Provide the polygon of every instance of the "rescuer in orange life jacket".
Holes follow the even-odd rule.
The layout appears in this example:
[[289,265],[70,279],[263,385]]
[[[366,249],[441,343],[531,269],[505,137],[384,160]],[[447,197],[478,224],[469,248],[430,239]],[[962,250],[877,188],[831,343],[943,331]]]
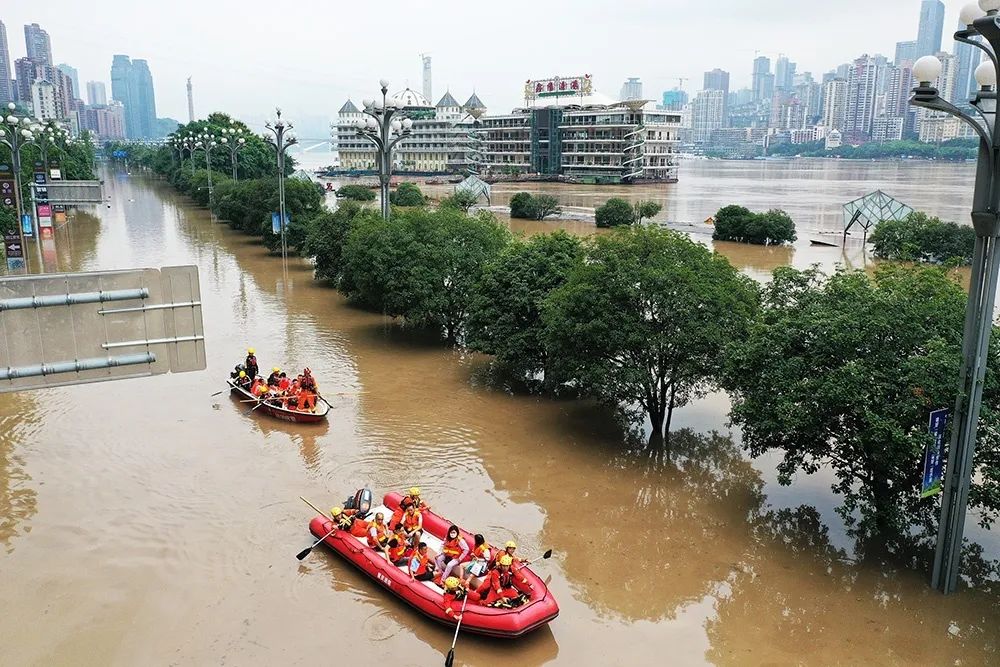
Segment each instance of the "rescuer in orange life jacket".
[[503,553],[497,560],[497,567],[490,571],[489,575],[477,591],[481,596],[485,595],[484,604],[490,606],[514,606],[514,601],[519,600],[523,603],[527,598],[514,587],[515,581],[530,586],[526,578],[515,574],[511,568],[513,561],[512,557]]
[[443,606],[446,615],[454,617],[456,621],[461,619],[461,613],[462,601],[467,597],[472,603],[479,603],[481,598],[477,592],[469,589],[456,577],[449,577],[444,581]]
[[429,581],[433,580],[435,567],[430,557],[426,543],[420,542],[415,550],[408,555],[409,560],[408,569],[411,581]]
[[421,491],[419,487],[414,486],[408,490],[408,494],[401,499],[399,505],[393,514],[390,520],[390,527],[393,527],[402,520],[405,511],[408,505],[413,505],[419,511],[431,509],[422,500],[420,496]]

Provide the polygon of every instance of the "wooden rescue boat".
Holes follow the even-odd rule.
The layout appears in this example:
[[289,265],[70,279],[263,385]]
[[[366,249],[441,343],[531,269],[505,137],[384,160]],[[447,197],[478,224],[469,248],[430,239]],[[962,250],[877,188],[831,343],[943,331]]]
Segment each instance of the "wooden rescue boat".
[[[330,406],[323,400],[318,400],[314,411],[299,410],[282,407],[277,399],[269,399],[252,411],[266,414],[280,420],[296,423],[316,423],[326,421]],[[230,378],[227,382],[231,389],[231,393],[243,399],[257,400],[249,391],[236,385]],[[253,407],[253,403],[242,403],[249,407]]]

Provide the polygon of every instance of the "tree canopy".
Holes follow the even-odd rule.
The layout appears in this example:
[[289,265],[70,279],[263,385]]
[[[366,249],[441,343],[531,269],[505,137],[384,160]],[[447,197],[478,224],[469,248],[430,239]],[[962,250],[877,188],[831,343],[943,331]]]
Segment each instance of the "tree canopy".
[[396,189],[390,193],[390,203],[397,206],[412,207],[423,206],[426,200],[424,196],[417,185],[407,182],[403,182]]
[[343,248],[343,269],[340,288],[349,298],[394,316],[402,317],[411,325],[441,328],[450,343],[457,342],[467,321],[474,286],[484,264],[497,256],[510,240],[509,232],[486,212],[471,217],[454,209],[413,209],[394,214],[388,222],[376,217],[358,216]]
[[524,241],[514,241],[493,261],[487,264],[473,290],[466,343],[472,349],[494,355],[499,364],[522,380],[530,380],[535,374],[547,371],[547,352],[545,342],[545,330],[541,315],[543,302],[552,291],[565,283],[570,273],[582,264],[584,253],[582,241],[560,230],[554,233],[538,235]]
[[596,223],[597,227],[607,228],[614,227],[631,225],[636,222],[636,211],[626,200],[619,198],[610,198],[601,206],[596,209],[595,213]]
[[763,213],[755,213],[742,206],[729,205],[722,208],[716,213],[714,226],[713,239],[763,245],[775,245],[794,242],[797,237],[794,223],[784,211],[773,209]]
[[561,210],[557,200],[554,196],[543,194],[534,195],[528,192],[519,192],[512,196],[510,203],[510,214],[512,218],[541,220],[548,216],[560,214]]
[[[927,427],[929,411],[953,406],[960,359],[965,300],[963,290],[941,269],[881,265],[874,274],[840,271],[827,278],[815,269],[800,271],[786,267],[776,269],[773,281],[765,288],[762,311],[746,336],[734,340],[728,349],[726,383],[733,397],[731,420],[742,429],[744,445],[755,457],[773,449],[784,453],[778,468],[780,483],[789,484],[797,471],[810,474],[829,464],[838,479],[832,489],[844,499],[839,512],[858,535],[876,535],[887,541],[906,532],[912,523],[933,521],[935,502],[919,499],[922,453],[928,441]],[[996,372],[1000,360],[994,345],[983,404],[989,424],[977,453],[977,472],[998,459],[995,412],[1000,402]],[[971,500],[989,521],[1000,507],[995,475],[991,493],[978,483]]]
[[881,258],[902,261],[914,261],[934,263],[954,262],[967,265],[972,263],[976,237],[974,229],[970,226],[965,226],[943,221],[936,217],[931,217],[922,212],[913,212],[901,220],[886,220],[878,223],[869,238],[874,247],[873,254]]
[[721,369],[723,346],[744,334],[757,304],[757,288],[753,281],[739,273],[726,259],[678,233],[651,227],[629,227],[589,240],[587,260],[573,271],[565,284],[552,292],[543,307],[547,348],[562,376],[583,391],[602,399],[636,422],[647,416],[652,426],[651,442],[660,442],[669,431],[671,412],[711,385]]

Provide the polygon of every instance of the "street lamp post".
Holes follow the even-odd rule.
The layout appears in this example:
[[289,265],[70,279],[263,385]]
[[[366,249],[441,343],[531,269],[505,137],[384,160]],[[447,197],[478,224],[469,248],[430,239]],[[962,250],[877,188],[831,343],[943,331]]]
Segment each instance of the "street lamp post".
[[286,152],[289,147],[298,143],[298,139],[289,133],[295,126],[282,120],[280,108],[276,108],[276,120],[267,122],[265,126],[274,136],[266,136],[267,141],[276,150],[278,175],[279,212],[279,220],[282,256],[283,261],[287,259],[286,224],[284,179],[285,173],[285,158]]
[[23,215],[23,205],[21,195],[20,170],[21,172],[20,152],[27,143],[33,141],[34,135],[29,126],[31,122],[30,118],[15,116],[13,112],[16,108],[15,103],[11,102],[7,105],[8,116],[0,116],[0,143],[8,148],[11,154],[11,166],[13,171],[15,207],[17,215],[17,226],[22,249],[26,246],[21,219]]
[[[996,55],[1000,46],[1000,0],[980,0],[979,4],[968,4],[961,10],[961,23],[967,27],[955,33],[955,40],[985,51],[988,60],[979,65],[974,74],[980,88],[970,103],[975,116],[942,99],[933,84],[942,71],[942,63],[934,56],[921,57],[913,66],[913,75],[918,84],[910,101],[914,105],[956,117],[970,125],[980,138],[971,218],[976,235],[972,277],[963,333],[963,363],[960,371],[959,390],[953,414],[953,430],[950,445],[931,585],[947,595],[957,588],[967,504],[972,480],[973,462],[1000,265],[1000,129],[997,122],[997,97],[996,86],[1000,69]],[[975,39],[977,35],[985,39],[989,46]]]
[[192,176],[195,171],[195,166],[194,151],[201,146],[193,134],[190,134],[184,138],[183,143],[188,153]]
[[201,135],[201,138],[205,155],[209,196],[209,201],[211,201],[213,191],[212,178],[212,172],[210,160],[211,151],[218,145],[213,134],[205,133]]
[[241,136],[243,130],[236,128],[226,128],[222,130],[224,136],[219,141],[230,150],[232,173],[232,178],[234,182],[238,181],[238,152],[246,146],[246,139]]
[[381,211],[384,219],[388,220],[390,215],[389,190],[392,172],[392,152],[395,145],[411,134],[412,119],[395,117],[402,113],[403,103],[398,100],[387,98],[388,83],[384,78],[380,83],[383,100],[364,100],[364,114],[369,117],[357,122],[356,132],[373,144],[376,149],[376,162],[379,172],[381,200]]

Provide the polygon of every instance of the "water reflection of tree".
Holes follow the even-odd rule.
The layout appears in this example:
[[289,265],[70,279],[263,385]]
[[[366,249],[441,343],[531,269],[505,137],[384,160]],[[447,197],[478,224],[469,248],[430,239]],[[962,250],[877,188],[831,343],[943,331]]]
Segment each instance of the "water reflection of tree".
[[712,663],[733,664],[762,663],[787,664],[983,664],[984,656],[1000,652],[996,630],[1000,617],[1000,591],[993,577],[994,568],[975,547],[966,552],[966,571],[976,578],[976,588],[945,598],[928,588],[924,569],[899,568],[870,558],[852,559],[846,551],[834,547],[816,509],[804,506],[766,512],[752,522],[752,548],[719,589],[715,617],[705,624],[712,645],[706,656]]
[[[682,607],[703,597],[728,576],[733,560],[746,548],[748,523],[763,501],[761,479],[729,437],[717,434],[702,435],[683,429],[673,435],[669,455],[662,449],[639,448],[613,455],[600,471],[588,476],[584,489],[564,489],[570,502],[545,502],[548,515],[543,536],[560,550],[567,578],[578,588],[585,603],[603,613],[631,620],[674,618]],[[545,479],[523,479],[519,483],[545,485]]]

